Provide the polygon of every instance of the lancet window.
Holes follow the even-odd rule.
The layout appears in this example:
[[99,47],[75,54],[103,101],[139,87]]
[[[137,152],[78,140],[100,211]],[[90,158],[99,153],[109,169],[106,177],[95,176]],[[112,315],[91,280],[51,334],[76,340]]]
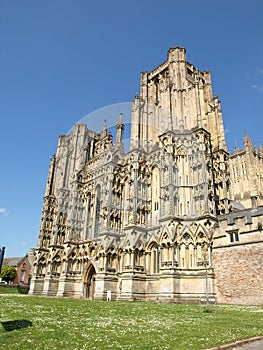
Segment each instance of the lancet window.
[[149,272],[152,273],[158,273],[159,271],[159,251],[157,243],[153,243],[150,247],[149,262]]
[[96,196],[95,213],[94,228],[94,232],[93,234],[94,238],[98,237],[100,225],[100,218],[101,200],[101,187],[102,186],[98,185],[96,191]]
[[88,193],[86,201],[86,239],[90,238],[92,225],[91,219],[92,217],[91,213],[92,205],[92,198],[91,193]]
[[157,167],[155,167],[152,172],[152,226],[157,226],[158,224],[159,216],[160,202],[159,204],[160,194],[160,176],[159,171]]
[[61,212],[59,215],[57,227],[57,232],[56,239],[54,243],[60,245],[64,243],[65,239],[65,218]]

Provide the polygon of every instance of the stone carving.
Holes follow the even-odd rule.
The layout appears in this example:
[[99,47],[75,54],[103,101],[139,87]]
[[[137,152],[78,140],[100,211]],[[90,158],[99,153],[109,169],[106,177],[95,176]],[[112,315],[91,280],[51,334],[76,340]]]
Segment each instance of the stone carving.
[[[231,239],[238,238],[238,232],[233,227],[245,214],[254,236],[262,227],[262,213],[257,211],[263,203],[263,166],[262,147],[254,149],[250,137],[245,137],[243,150],[237,148],[233,154],[229,153],[225,140],[221,107],[217,96],[212,95],[210,72],[202,72],[186,61],[185,48],[171,48],[168,53],[168,60],[149,73],[141,73],[141,95],[134,98],[133,106],[130,153],[123,154],[122,142],[124,127],[121,114],[116,119],[116,142],[108,131],[105,121],[100,134],[88,129],[85,124],[75,125],[70,134],[60,137],[56,154],[51,160],[43,206],[36,256],[35,267],[30,293],[85,298],[106,299],[107,290],[112,290],[112,299],[125,300],[198,301],[204,292],[204,276],[207,276],[208,294],[213,298],[217,292],[214,288],[215,266],[212,258],[213,248],[216,244],[226,245],[226,227],[231,226]],[[251,216],[242,212],[254,208]],[[239,220],[234,216],[239,213]]]

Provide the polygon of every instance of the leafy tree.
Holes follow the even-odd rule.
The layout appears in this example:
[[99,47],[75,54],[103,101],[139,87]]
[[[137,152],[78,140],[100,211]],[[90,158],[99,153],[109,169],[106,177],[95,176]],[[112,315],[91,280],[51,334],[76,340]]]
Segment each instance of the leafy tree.
[[3,265],[1,270],[0,277],[4,280],[8,282],[13,280],[14,279],[16,275],[16,271],[15,267],[8,265]]

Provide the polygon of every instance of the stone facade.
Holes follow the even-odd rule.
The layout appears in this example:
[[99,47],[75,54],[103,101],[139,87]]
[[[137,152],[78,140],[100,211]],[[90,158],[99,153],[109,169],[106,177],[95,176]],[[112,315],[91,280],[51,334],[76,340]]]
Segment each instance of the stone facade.
[[252,146],[252,142],[249,136],[247,134],[244,138],[244,148],[240,150],[235,146],[235,152],[229,156],[229,166],[232,182],[231,181],[234,200],[239,202],[241,204],[246,208],[256,208],[263,205],[262,189],[263,187],[263,149],[261,145],[258,152],[257,148]]
[[[262,149],[258,151],[251,146],[251,140],[246,135],[244,150],[229,153],[225,140],[221,106],[218,97],[213,95],[210,72],[202,72],[187,62],[185,49],[176,47],[169,50],[167,60],[152,71],[141,73],[140,96],[136,95],[132,103],[131,138],[129,152],[124,153],[123,140],[124,123],[120,114],[116,129],[116,139],[109,133],[105,122],[100,133],[89,130],[85,124],[76,124],[69,135],[60,136],[56,154],[51,160],[45,194],[33,277],[30,290],[31,294],[97,299],[161,301],[168,302],[198,302],[204,295],[208,298],[217,298],[221,302],[262,303],[262,297],[255,291],[249,295],[244,281],[248,279],[251,287],[262,287],[262,242],[261,225],[263,221],[262,202]],[[240,272],[232,277],[236,287],[230,283],[232,274],[236,267]],[[244,219],[250,222],[244,225]]]

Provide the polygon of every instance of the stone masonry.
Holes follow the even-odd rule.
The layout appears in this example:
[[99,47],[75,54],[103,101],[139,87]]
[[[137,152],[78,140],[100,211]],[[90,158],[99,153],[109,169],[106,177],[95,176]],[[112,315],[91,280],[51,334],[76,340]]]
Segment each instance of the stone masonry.
[[247,134],[244,139],[244,148],[231,154],[226,144],[221,106],[218,96],[213,95],[210,71],[203,72],[187,61],[185,48],[175,47],[168,51],[167,60],[150,72],[141,72],[140,95],[136,95],[132,103],[131,131],[129,152],[124,151],[123,141],[124,125],[121,112],[116,118],[115,137],[107,130],[106,119],[99,134],[84,124],[76,124],[68,135],[60,136],[56,153],[51,159],[44,199],[30,294],[93,299],[134,300],[170,302],[198,302],[204,297],[226,303],[262,304],[262,291],[263,223],[263,158],[262,147],[252,147],[252,142]]

